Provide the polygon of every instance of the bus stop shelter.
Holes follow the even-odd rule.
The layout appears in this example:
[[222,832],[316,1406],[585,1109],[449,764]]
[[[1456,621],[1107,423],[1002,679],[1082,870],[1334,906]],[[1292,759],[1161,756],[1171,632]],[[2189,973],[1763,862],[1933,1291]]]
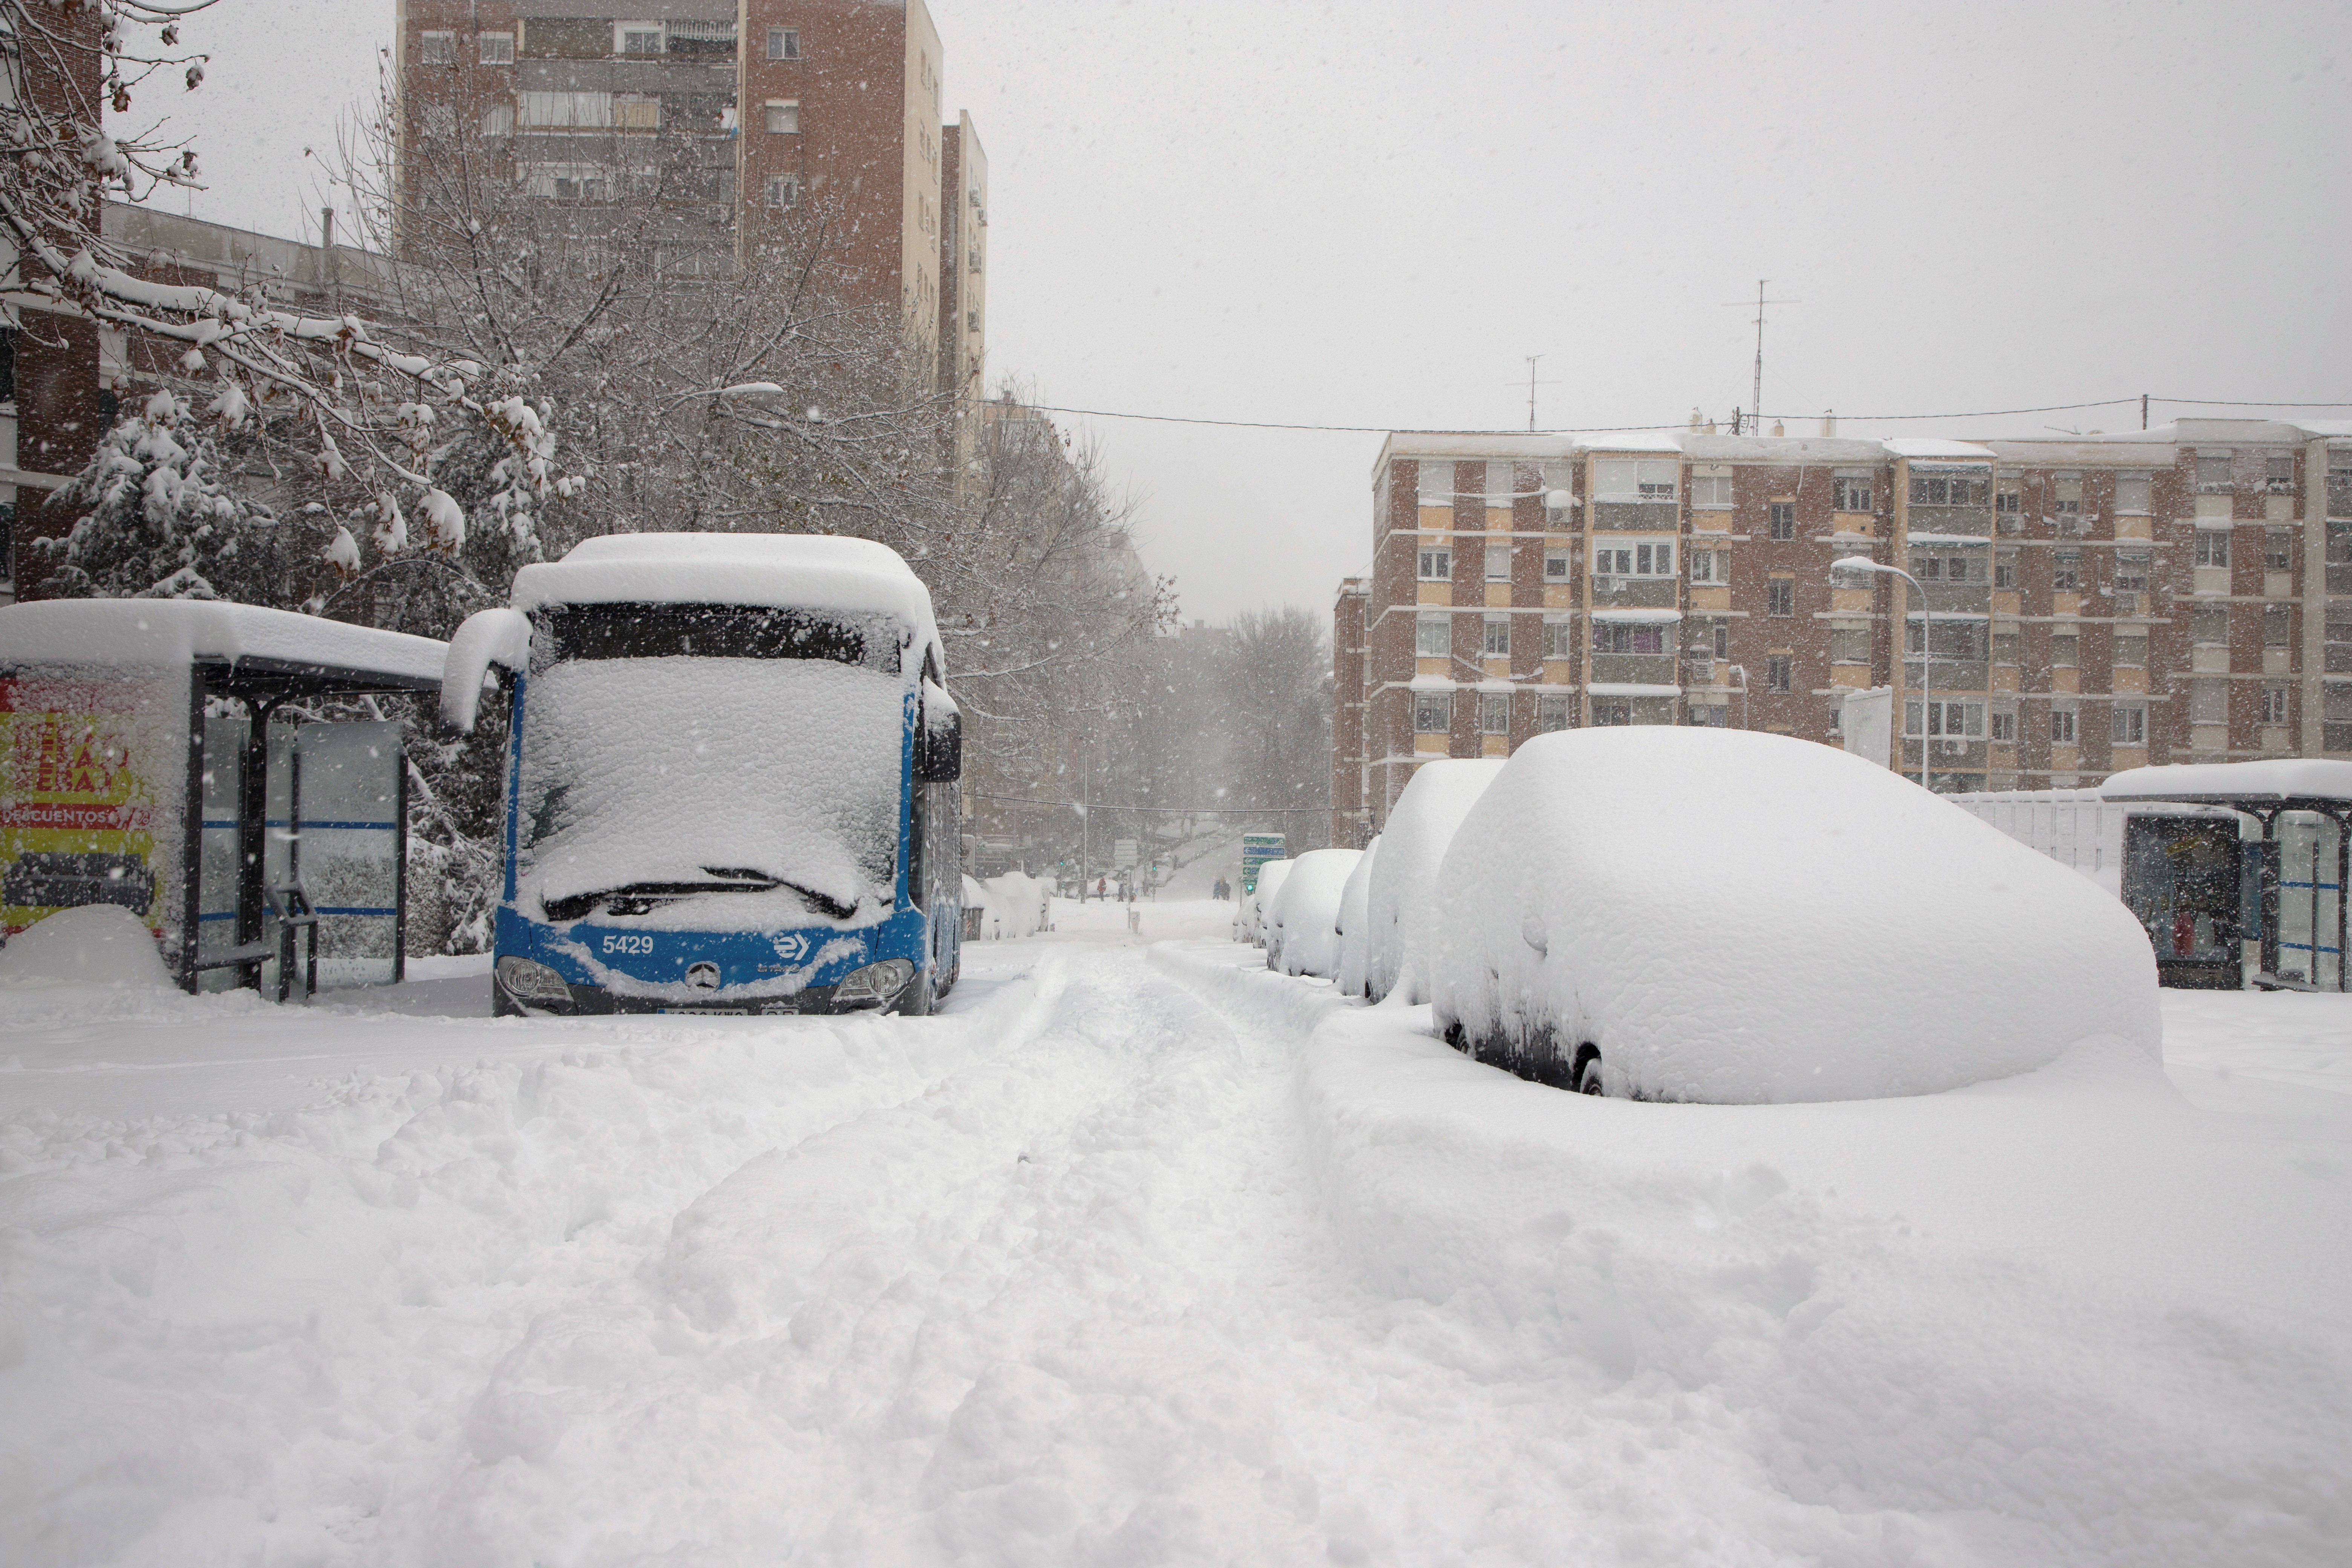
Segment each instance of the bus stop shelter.
[[144,919],[184,989],[289,988],[394,982],[402,977],[406,905],[404,754],[400,723],[375,713],[327,720],[315,711],[321,702],[439,690],[446,643],[257,606],[184,600],[47,601],[0,609],[0,929],[11,936],[59,908],[117,904]]
[[2258,856],[2251,867],[2259,887],[2245,903],[2258,911],[2258,929],[2243,933],[2260,943],[2261,960],[2253,984],[2270,988],[2336,992],[2350,989],[2344,962],[2347,885],[2352,885],[2352,763],[2318,759],[2271,759],[2246,763],[2173,764],[2129,770],[2112,775],[2097,792],[2108,803],[2172,803],[2228,807],[2255,820],[2263,829]]

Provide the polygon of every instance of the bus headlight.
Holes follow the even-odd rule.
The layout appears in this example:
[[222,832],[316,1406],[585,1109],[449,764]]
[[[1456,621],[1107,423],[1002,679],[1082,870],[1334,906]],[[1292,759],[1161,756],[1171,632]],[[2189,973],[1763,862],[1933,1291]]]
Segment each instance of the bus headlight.
[[905,959],[889,959],[867,965],[853,972],[842,981],[835,994],[836,1005],[850,1006],[887,1005],[913,980],[915,965]]
[[518,956],[500,957],[496,965],[496,974],[500,986],[518,1002],[538,1005],[569,1006],[573,1002],[569,986],[558,972],[540,963]]

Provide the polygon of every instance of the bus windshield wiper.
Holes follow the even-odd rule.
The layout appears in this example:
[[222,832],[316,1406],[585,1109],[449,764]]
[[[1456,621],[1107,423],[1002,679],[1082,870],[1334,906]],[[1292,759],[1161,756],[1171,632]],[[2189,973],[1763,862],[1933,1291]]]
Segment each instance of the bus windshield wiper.
[[608,914],[641,916],[658,905],[708,893],[767,891],[781,888],[792,892],[829,919],[845,920],[854,915],[856,907],[817,890],[757,871],[736,868],[703,868],[714,880],[692,882],[641,882],[545,900],[542,907],[550,921],[563,922],[579,919],[602,906]]

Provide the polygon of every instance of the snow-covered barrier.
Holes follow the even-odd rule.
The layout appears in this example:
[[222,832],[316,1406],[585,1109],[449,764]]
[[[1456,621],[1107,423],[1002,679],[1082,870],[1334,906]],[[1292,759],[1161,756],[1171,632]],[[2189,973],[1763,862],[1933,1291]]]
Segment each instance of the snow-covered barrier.
[[1339,942],[1337,983],[1341,994],[1352,996],[1365,994],[1367,968],[1370,881],[1382,839],[1377,835],[1364,850],[1343,890],[1336,925]]
[[1299,856],[1267,913],[1267,967],[1289,975],[1335,976],[1339,966],[1338,920],[1342,895],[1363,854],[1360,850],[1327,847]]
[[1884,768],[1815,744],[1748,731],[1656,728],[1596,729],[1543,736],[1524,744],[1465,818],[1438,875],[1431,985],[1436,1020],[1448,1037],[1528,1078],[1593,1089],[1583,1060],[1598,1051],[1598,1085],[1612,1096],[1731,1103],[1832,1100],[1930,1093],[2036,1068],[2079,1043],[2111,1037],[2154,1057],[2161,1047],[2154,955],[2131,914],[2086,881]]
[[1382,837],[1382,850],[1368,886],[1367,945],[1365,994],[1376,1003],[1396,990],[1409,1005],[1429,1001],[1426,970],[1429,912],[1441,864],[1457,827],[1505,764],[1502,759],[1436,760],[1421,765],[1391,808]]
[[1260,866],[1255,889],[1242,891],[1239,896],[1235,925],[1235,940],[1249,942],[1259,946],[1265,946],[1265,915],[1295,861],[1286,858],[1265,862]]

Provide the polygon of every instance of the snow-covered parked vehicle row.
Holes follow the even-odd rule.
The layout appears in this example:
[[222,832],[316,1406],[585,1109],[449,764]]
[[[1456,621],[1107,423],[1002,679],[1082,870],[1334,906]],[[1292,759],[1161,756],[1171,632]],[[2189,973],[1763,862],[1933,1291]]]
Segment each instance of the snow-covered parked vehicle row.
[[[1749,731],[1659,728],[1594,729],[1538,736],[1519,748],[1462,819],[1437,879],[1430,980],[1436,1025],[1459,1047],[1529,1078],[1588,1092],[1659,1100],[1748,1104],[1926,1094],[2029,1070],[2103,1036],[2155,1057],[2161,1050],[2156,971],[2147,940],[2128,910],[2089,882],[1879,765],[1812,743]],[[1381,866],[1395,853],[1394,816]]]
[[1342,895],[1364,852],[1353,849],[1327,848],[1309,851],[1297,858],[1267,911],[1265,940],[1267,968],[1290,975],[1336,976],[1339,955],[1337,926]]
[[955,982],[961,937],[961,719],[943,685],[944,658],[928,592],[895,552],[872,542],[816,536],[645,533],[591,538],[557,563],[528,564],[515,575],[512,606],[471,616],[451,643],[442,691],[445,720],[469,730],[492,664],[512,674],[503,892],[495,925],[495,1003],[500,1013],[804,1013],[882,1008],[922,1014]]
[[1343,995],[1359,996],[1366,994],[1370,882],[1382,840],[1376,835],[1363,852],[1342,891],[1339,911],[1336,924],[1339,940],[1338,987]]
[[1295,862],[1286,858],[1268,861],[1260,866],[1255,889],[1243,890],[1237,901],[1234,931],[1236,941],[1245,941],[1261,947],[1265,944],[1265,915]]
[[1428,1001],[1427,965],[1431,914],[1440,866],[1460,824],[1507,763],[1501,759],[1434,760],[1419,767],[1389,811],[1379,857],[1367,887],[1365,994],[1377,1003],[1395,990],[1411,1005]]

